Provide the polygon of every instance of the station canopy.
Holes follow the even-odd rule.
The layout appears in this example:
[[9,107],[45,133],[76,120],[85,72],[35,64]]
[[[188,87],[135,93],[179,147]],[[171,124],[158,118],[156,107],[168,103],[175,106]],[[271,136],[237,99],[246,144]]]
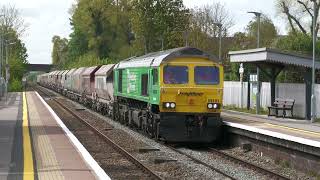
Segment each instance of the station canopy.
[[[262,63],[278,65],[283,66],[298,66],[306,68],[312,68],[312,57],[309,57],[292,53],[284,52],[279,50],[267,48],[259,48],[257,49],[253,49],[238,51],[233,51],[229,52],[230,58],[230,62],[247,63],[261,64]],[[316,69],[320,69],[320,62],[315,61],[315,67]]]
[[[275,97],[275,87],[276,79],[280,72],[286,67],[299,67],[302,71],[304,76],[304,80],[306,85],[306,119],[311,119],[311,101],[312,79],[312,68],[313,64],[312,57],[302,55],[288,52],[281,51],[276,49],[264,48],[258,48],[256,49],[252,49],[237,51],[230,51],[229,54],[230,58],[230,62],[237,63],[248,63],[256,65],[257,67],[269,77],[271,86],[271,104],[273,104]],[[315,69],[320,69],[320,62],[316,60],[315,65]]]

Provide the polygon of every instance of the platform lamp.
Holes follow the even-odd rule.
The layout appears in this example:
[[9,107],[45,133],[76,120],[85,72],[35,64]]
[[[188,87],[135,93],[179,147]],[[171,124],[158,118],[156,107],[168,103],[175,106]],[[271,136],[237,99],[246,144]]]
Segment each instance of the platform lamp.
[[[3,40],[4,36],[2,33],[2,31],[0,31],[0,81],[2,77],[3,77],[2,74],[2,67],[4,55],[2,54],[4,54],[4,50],[3,46],[4,44]],[[4,85],[0,82],[0,99],[4,94],[4,88],[2,86]],[[0,14],[0,18],[3,17],[5,16],[2,14]]]
[[222,61],[222,25],[223,24],[219,23],[215,22],[217,23],[212,23],[219,28],[219,60],[221,64]]
[[[312,72],[312,85],[311,106],[311,122],[312,124],[315,120],[316,104],[315,89],[314,91],[315,85],[315,59],[316,51],[315,53],[316,42],[317,38],[316,40],[317,33],[316,35],[316,18],[313,18],[312,22],[313,26],[312,25],[313,35],[313,55]],[[315,10],[317,5],[315,0],[313,0],[314,11],[313,12],[313,17],[318,17],[318,15]]]
[[6,41],[6,64],[5,68],[6,76],[6,82],[5,80],[6,87],[5,92],[6,90],[6,101],[7,99],[8,87],[10,75],[9,68],[8,57],[9,59],[9,48],[7,48],[11,45],[13,45],[17,43],[14,41]]
[[[260,78],[259,80],[260,70],[258,66],[257,68],[257,87],[256,104],[256,114],[259,114],[260,110]],[[261,47],[260,46],[260,20],[262,13],[258,12],[251,11],[247,13],[252,14],[254,14],[256,16],[257,20],[257,48]]]

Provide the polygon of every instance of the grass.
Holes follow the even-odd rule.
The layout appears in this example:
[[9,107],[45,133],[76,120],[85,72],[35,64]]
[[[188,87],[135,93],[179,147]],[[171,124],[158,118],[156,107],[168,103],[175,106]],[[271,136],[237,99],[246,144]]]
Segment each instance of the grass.
[[[249,110],[246,108],[240,108],[233,105],[230,105],[222,107],[227,110],[239,111],[240,112],[248,113],[252,114],[256,114],[256,110],[254,109],[249,109]],[[260,112],[259,114],[263,115],[267,115],[268,113],[269,112],[265,109],[262,109],[261,107]]]

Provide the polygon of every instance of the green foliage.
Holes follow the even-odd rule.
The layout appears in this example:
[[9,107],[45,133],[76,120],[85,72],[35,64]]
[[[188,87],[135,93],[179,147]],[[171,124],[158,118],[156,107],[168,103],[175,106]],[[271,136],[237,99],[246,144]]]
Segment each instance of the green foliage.
[[136,39],[133,43],[141,49],[140,51],[146,51],[148,52],[161,50],[163,40],[164,49],[167,49],[176,47],[183,46],[183,33],[188,25],[188,16],[185,14],[189,11],[184,7],[182,0],[141,0],[133,0],[133,7],[132,20],[131,18],[133,33],[134,31]]
[[52,64],[60,66],[65,63],[67,55],[68,49],[68,40],[65,38],[61,38],[58,36],[54,36],[52,39],[53,46],[52,55]]
[[22,84],[21,79],[14,78],[11,82],[9,86],[9,88],[8,86],[10,92],[19,92],[23,90],[23,88]]
[[[18,36],[16,31],[12,29],[7,29],[6,36],[4,37],[6,40],[10,40],[11,43],[7,46],[7,51],[4,51],[4,57],[6,58],[7,55],[9,67],[10,77],[9,81],[10,85],[13,83],[13,80],[21,80],[25,72],[26,68],[28,53],[27,55],[27,50],[24,43],[20,40]],[[2,71],[4,75],[5,73],[5,69],[4,65]],[[4,33],[0,31],[0,35],[2,33]],[[0,30],[5,28],[0,28]]]
[[[281,38],[276,42],[276,48],[286,51],[289,51],[298,53],[302,54],[311,55],[312,53],[312,37],[303,33],[299,32],[293,33],[294,32],[290,32],[288,35]],[[317,49],[317,55],[320,55],[320,43],[318,42],[316,47]]]
[[71,22],[74,32],[70,35],[71,38],[69,46],[71,50],[70,57],[76,58],[86,53],[94,54],[98,57],[102,59],[110,56],[110,52],[119,48],[124,44],[129,44],[129,39],[128,41],[130,31],[129,26],[129,21],[127,16],[128,10],[128,6],[126,1],[120,1],[120,4],[116,5],[110,0],[79,0],[73,12]]
[[[288,35],[280,38],[275,42],[275,47],[280,50],[307,56],[311,57],[312,55],[312,37],[310,37],[310,35],[302,33],[303,32],[290,32]],[[281,82],[289,82],[302,83],[304,82],[303,75],[305,70],[302,68],[301,68],[292,67],[288,69],[288,68],[281,72],[279,76],[278,77],[278,81]],[[319,56],[320,54],[320,43],[318,42],[317,41],[316,48],[316,55]]]
[[[270,47],[277,36],[278,34],[276,28],[271,19],[266,16],[261,16],[260,23],[260,47]],[[252,41],[250,42],[256,42],[257,40],[257,22],[255,19],[254,21],[250,21],[246,29],[248,38]],[[252,44],[254,49],[256,47],[256,43],[250,43],[251,46]]]
[[[161,50],[162,41],[165,49],[183,46],[183,33],[188,25],[188,11],[184,6],[182,0],[119,0],[115,1],[111,0],[78,0],[71,10],[71,24],[73,32],[70,35],[70,41],[56,36],[53,39],[53,46],[52,55],[53,63],[61,65],[57,67],[63,69],[83,65],[87,66],[105,63],[107,58],[109,62],[115,63],[132,56],[138,56],[148,52]],[[63,53],[59,53],[59,49],[63,49]]]
[[81,56],[74,61],[73,61],[68,64],[66,64],[64,69],[78,68],[81,67],[87,67],[99,65],[111,63],[112,62],[107,60],[109,59],[104,59],[102,60],[99,58],[94,54],[86,54]]
[[[235,33],[233,38],[231,50],[241,50],[255,48],[257,47],[256,39],[257,33],[257,23],[255,19],[254,21],[250,21],[248,25],[247,24],[246,33],[240,32]],[[277,31],[272,21],[268,17],[264,16],[261,17],[260,32],[260,47],[273,47],[274,43],[277,38]],[[239,63],[227,63],[225,79],[231,81],[239,81]],[[245,73],[243,81],[247,81],[248,78],[250,73],[256,73],[256,66],[255,66],[251,64],[245,64],[244,66],[246,74]],[[260,73],[260,80],[263,81],[269,81],[269,79],[264,73]]]

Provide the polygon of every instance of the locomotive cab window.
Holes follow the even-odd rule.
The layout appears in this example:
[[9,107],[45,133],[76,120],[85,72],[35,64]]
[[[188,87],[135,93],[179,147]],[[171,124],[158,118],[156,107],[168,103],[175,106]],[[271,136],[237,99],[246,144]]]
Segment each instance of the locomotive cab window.
[[188,67],[186,66],[169,66],[169,65],[164,67],[164,83],[167,84],[187,84],[188,82]]
[[148,74],[142,74],[141,77],[141,87],[142,87],[141,91],[141,95],[144,96],[148,96]]
[[215,85],[220,83],[219,79],[220,77],[219,72],[219,68],[214,66],[196,66],[194,70],[194,73],[195,83],[199,85]]
[[154,69],[152,70],[153,78],[153,85],[157,85],[158,83],[158,69]]

